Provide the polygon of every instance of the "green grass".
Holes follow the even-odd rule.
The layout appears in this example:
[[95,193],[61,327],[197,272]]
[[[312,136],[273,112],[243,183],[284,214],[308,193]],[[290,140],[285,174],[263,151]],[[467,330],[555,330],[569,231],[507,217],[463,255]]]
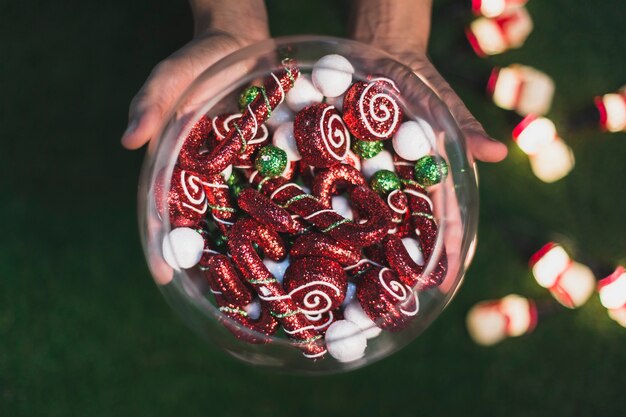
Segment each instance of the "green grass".
[[[464,314],[477,301],[514,292],[540,298],[548,296],[531,281],[524,256],[517,249],[518,241],[565,236],[579,255],[599,263],[626,263],[626,192],[626,136],[602,134],[592,130],[562,132],[576,154],[577,167],[567,179],[547,186],[532,176],[526,158],[514,145],[505,163],[481,166],[481,217],[478,252],[459,296],[423,336],[395,356],[353,373],[321,378],[291,377],[245,366],[199,340],[173,315],[152,282],[143,259],[135,220],[135,192],[142,154],[122,151],[117,139],[125,127],[127,104],[154,64],[186,41],[191,33],[190,16],[184,2],[78,2],[66,3],[5,2],[0,7],[0,126],[2,130],[0,216],[4,219],[0,237],[0,416],[218,415],[222,416],[417,415],[622,415],[626,382],[626,330],[611,322],[595,297],[580,310],[559,315],[541,323],[533,335],[485,349],[472,344],[464,329]],[[520,62],[546,70],[557,82],[557,96],[550,117],[561,123],[596,95],[616,89],[626,82],[624,9],[622,1],[551,0],[528,3],[537,27],[524,48],[484,61],[467,55],[466,68],[488,72],[490,65]],[[333,2],[268,1],[275,36],[305,32],[344,36],[344,11]],[[489,103],[482,92],[449,74],[453,85],[492,134],[509,144],[510,115]],[[443,67],[461,30],[459,21],[444,21],[445,13],[437,14],[430,55]]]

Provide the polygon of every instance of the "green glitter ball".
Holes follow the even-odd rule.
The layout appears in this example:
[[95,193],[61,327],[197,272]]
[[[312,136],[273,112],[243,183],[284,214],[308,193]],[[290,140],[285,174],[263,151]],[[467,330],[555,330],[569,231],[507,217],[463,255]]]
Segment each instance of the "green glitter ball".
[[255,166],[261,175],[268,177],[276,177],[281,175],[286,169],[288,161],[286,152],[280,148],[272,145],[269,145],[262,148],[258,153],[255,160]]
[[401,188],[401,182],[398,176],[394,172],[387,170],[379,170],[371,177],[370,184],[372,189],[376,192],[380,194],[386,194],[394,190],[397,190]]
[[416,162],[414,170],[415,179],[421,186],[431,186],[439,183],[448,175],[448,166],[445,160],[428,155],[421,158]]
[[354,153],[360,157],[364,159],[368,159],[373,157],[380,153],[384,146],[383,141],[363,141],[357,139],[353,141],[351,148]]
[[261,87],[256,86],[252,85],[244,89],[241,94],[239,100],[239,107],[241,111],[244,111],[247,106],[256,98],[261,91]]

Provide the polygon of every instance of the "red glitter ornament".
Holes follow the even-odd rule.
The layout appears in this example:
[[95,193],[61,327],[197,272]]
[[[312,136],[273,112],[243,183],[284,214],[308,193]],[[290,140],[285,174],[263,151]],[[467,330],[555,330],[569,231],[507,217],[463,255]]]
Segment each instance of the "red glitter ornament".
[[327,258],[310,256],[298,259],[292,262],[286,271],[283,283],[284,287],[302,313],[312,322],[318,321],[323,314],[339,307],[345,298],[347,287],[347,280],[343,269],[339,263]]
[[197,154],[205,150],[208,142],[212,135],[213,125],[210,118],[206,115],[201,117],[195,125],[191,129],[182,146],[178,157],[180,165],[187,167],[194,172],[202,172],[201,167],[197,162]]
[[355,82],[348,90],[345,95],[343,105],[343,118],[351,133],[359,139],[366,141],[375,141],[389,139],[399,128],[402,121],[403,113],[398,103],[399,91],[393,81],[387,78],[379,77],[373,78],[368,82],[362,81]]
[[323,103],[316,103],[305,108],[296,114],[294,124],[294,134],[298,149],[304,163],[316,167],[328,167],[342,162],[350,148],[350,135],[339,113],[333,106]]
[[[299,74],[299,70],[293,61],[284,61],[283,69],[271,74],[265,79],[262,91],[250,104],[233,126],[234,129],[229,130],[224,139],[220,141],[207,153],[199,154],[194,165],[199,164],[207,175],[220,173],[235,161],[238,154],[245,152],[248,143],[256,137],[261,125],[270,115],[277,105],[283,101],[286,94],[292,87]],[[188,168],[184,164],[182,168]]]
[[[227,256],[223,255],[217,255],[210,258],[205,274],[207,280],[221,312],[247,328],[266,335],[272,335],[278,330],[279,324],[276,318],[272,316],[268,306],[262,303],[260,315],[257,319],[253,319],[248,315],[247,308],[254,298],[253,292],[245,285],[237,271]],[[251,343],[266,343],[270,341],[266,338],[259,337],[244,331],[229,323],[224,322],[227,328],[237,337]]]
[[352,265],[359,261],[361,257],[360,251],[355,248],[341,244],[325,234],[314,232],[309,232],[296,239],[290,250],[290,255],[291,259],[297,259],[310,256],[321,256],[333,260],[343,266],[347,266]]
[[364,311],[380,328],[391,331],[398,331],[405,327],[408,323],[419,312],[419,301],[415,292],[398,278],[395,272],[388,268],[374,267],[364,273],[357,285],[357,297]]
[[299,311],[291,297],[268,270],[255,250],[254,246],[255,242],[267,257],[277,261],[283,259],[286,254],[286,247],[279,235],[273,230],[251,218],[242,218],[236,222],[229,234],[228,244],[233,260],[246,280],[252,285],[262,301],[267,303],[273,316],[277,318],[290,338],[294,340],[305,355],[310,358],[317,358],[323,356],[326,352],[321,336],[303,313]]
[[195,227],[203,218],[207,210],[208,205],[201,178],[175,165],[171,178],[170,188],[165,197],[165,179],[163,171],[155,183],[155,188],[154,193],[156,205],[160,216],[164,215],[166,208],[169,215],[169,221],[172,228],[181,227]]
[[225,180],[221,174],[214,174],[207,178],[206,181],[201,181],[204,188],[208,203],[213,218],[216,224],[223,234],[226,234],[237,218],[237,214],[230,197],[230,192]]
[[238,200],[238,204],[241,209],[245,211],[261,223],[266,225],[279,232],[294,233],[301,229],[299,224],[295,222],[288,211],[272,202],[267,197],[252,189],[248,188],[243,190],[240,194]]
[[[262,123],[257,130],[256,134],[251,140],[247,142],[244,150],[236,156],[233,162],[234,167],[241,168],[252,168],[255,153],[264,146],[270,143],[269,133],[267,127]],[[236,129],[235,125],[238,124],[242,116],[241,112],[233,114],[224,114],[215,116],[212,120],[213,133],[215,137],[215,142],[220,142],[224,140],[231,130]]]

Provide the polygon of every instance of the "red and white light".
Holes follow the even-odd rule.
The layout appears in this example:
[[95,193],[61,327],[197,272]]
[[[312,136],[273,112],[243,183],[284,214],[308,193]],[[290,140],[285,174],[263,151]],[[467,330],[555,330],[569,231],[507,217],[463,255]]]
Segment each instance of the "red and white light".
[[506,11],[516,7],[520,7],[525,5],[528,0],[472,0],[472,10],[476,15],[480,15],[491,18],[496,17],[502,14]]
[[499,16],[494,18],[480,17],[474,20],[466,30],[466,35],[474,51],[480,56],[494,55],[502,53],[509,49],[518,48],[522,46],[533,29],[533,22],[527,10],[523,7],[519,7],[508,10]]
[[626,272],[622,266],[618,266],[612,274],[598,282],[597,286],[601,303],[604,307],[610,310],[616,310],[626,308]]
[[529,263],[534,277],[539,285],[549,290],[553,297],[562,305],[569,308],[576,308],[586,303],[593,293],[596,285],[596,280],[592,271],[586,266],[580,263],[573,261],[564,249],[558,244],[551,242],[546,245],[532,256]]
[[594,99],[596,107],[599,113],[600,119],[600,126],[602,130],[610,132],[622,132],[626,131],[626,86],[616,93],[610,93]]
[[487,87],[487,93],[491,96],[493,101],[497,106],[506,110],[512,110],[523,116],[534,114],[538,116],[544,115],[550,110],[555,90],[555,84],[551,77],[544,73],[532,67],[514,64],[507,67],[499,68],[494,68],[489,79]]
[[536,154],[549,144],[557,139],[557,132],[555,124],[549,119],[544,117],[539,117],[535,115],[528,115],[514,128],[512,135],[514,140],[523,152],[529,155]]
[[511,294],[501,299],[485,301],[477,304],[469,311],[466,320],[467,329],[472,339],[478,344],[485,346],[493,345],[509,337],[517,337],[528,333],[532,331],[536,325],[537,321],[537,310],[535,304],[532,300],[513,294]]

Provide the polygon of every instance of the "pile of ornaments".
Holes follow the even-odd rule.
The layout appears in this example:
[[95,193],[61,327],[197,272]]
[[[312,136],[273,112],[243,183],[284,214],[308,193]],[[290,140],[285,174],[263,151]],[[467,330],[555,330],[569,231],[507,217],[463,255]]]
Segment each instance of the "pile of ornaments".
[[[239,96],[239,113],[204,116],[180,139],[183,143],[167,188],[164,176],[154,192],[161,217],[168,217],[172,229],[163,241],[163,258],[176,270],[198,268],[210,289],[209,295],[226,318],[223,323],[237,338],[252,343],[270,343],[279,332],[307,357],[318,360],[328,355],[345,363],[364,356],[368,339],[377,337],[383,331],[402,331],[419,313],[419,293],[438,286],[446,276],[447,257],[440,244],[435,251],[438,228],[427,189],[445,179],[448,164],[441,158],[431,154],[436,137],[430,125],[425,120],[405,120],[400,100],[401,94],[393,80],[374,75],[355,81],[353,64],[340,55],[326,55],[314,64],[310,75],[301,74],[295,60],[283,59],[282,66],[256,85],[246,87]],[[423,274],[426,265],[435,265],[430,274]]]

